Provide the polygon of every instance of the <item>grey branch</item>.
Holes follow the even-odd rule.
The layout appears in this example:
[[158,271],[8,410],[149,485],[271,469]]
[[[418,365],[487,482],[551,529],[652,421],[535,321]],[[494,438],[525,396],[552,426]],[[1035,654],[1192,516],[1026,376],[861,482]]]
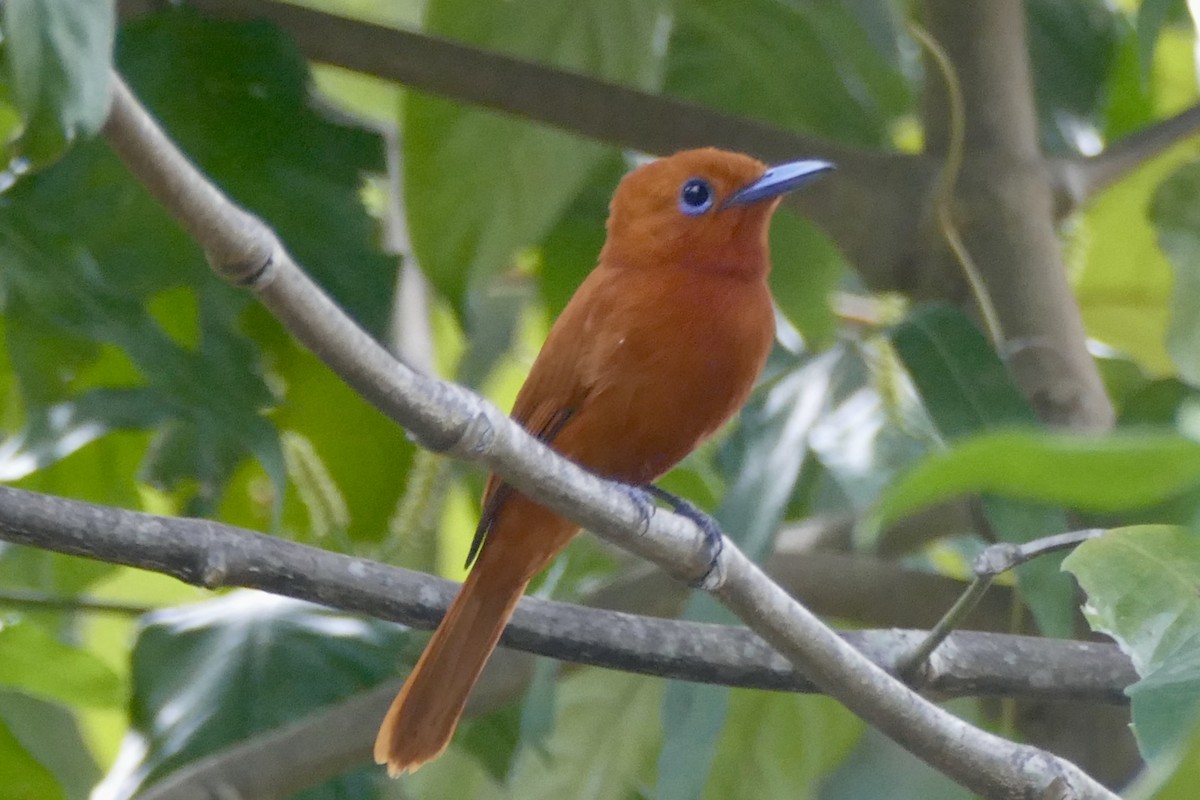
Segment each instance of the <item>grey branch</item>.
[[[115,74],[112,109],[103,134],[130,170],[205,250],[214,269],[227,280],[250,289],[296,338],[326,362],[347,384],[408,430],[423,446],[484,465],[534,500],[688,581],[709,575],[704,536],[689,520],[661,512],[650,515],[626,492],[594,476],[534,440],[495,407],[462,388],[420,375],[400,364],[347,317],[294,263],[272,231],[257,219],[232,204],[183,157]],[[731,543],[727,543],[718,562],[713,594],[818,686],[931,765],[986,798],[1042,798],[1049,787],[1060,786],[1069,798],[1110,798],[1114,796],[1076,766],[1037,748],[1010,742],[964,722],[903,686],[801,607]],[[209,562],[205,574],[223,575],[226,564]]]
[[[209,588],[238,586],[269,591],[424,628],[432,628],[441,617],[456,587],[447,581],[209,521],[161,517],[0,487],[0,540],[161,572]],[[815,691],[793,666],[747,629],[644,617],[524,597],[504,637],[504,645],[564,660],[660,676],[761,689]],[[235,788],[240,796],[260,798],[284,797],[370,760],[373,732],[397,687],[391,682],[265,735],[231,747],[186,767],[149,790],[144,797],[159,800],[212,797],[215,788]],[[961,631],[951,636],[931,659],[916,688],[938,696],[983,695],[1124,702],[1123,688],[1137,678],[1127,658],[1113,645]],[[526,686],[531,667],[517,654],[506,650],[489,668],[469,707],[475,713],[491,710],[514,698]],[[920,630],[852,631],[842,637],[886,670],[892,670],[924,635]]]
[[972,568],[975,578],[947,612],[933,627],[918,647],[902,662],[897,673],[908,678],[925,663],[928,658],[949,635],[973,612],[996,577],[1003,573],[1042,555],[1073,548],[1090,539],[1097,538],[1105,532],[1101,529],[1087,529],[1061,533],[1020,544],[1006,542],[989,545],[973,561]]
[[1195,105],[1172,117],[1155,123],[1112,144],[1102,152],[1092,157],[1064,159],[1050,162],[1057,186],[1059,212],[1064,216],[1080,207],[1098,193],[1126,176],[1175,145],[1200,133],[1200,105]]
[[[156,516],[0,486],[0,540],[159,572],[205,588],[239,587],[257,589],[430,630],[438,624],[458,585],[429,575],[316,548],[207,520]],[[744,628],[656,618],[525,597],[502,639],[505,646],[562,660],[670,678],[762,689],[813,692],[816,687],[751,631]],[[971,632],[953,636],[954,645],[916,688],[944,696],[986,695],[1124,702],[1123,689],[1137,678],[1128,660],[1115,645]],[[885,669],[892,669],[923,633],[918,631],[850,631],[842,637]],[[997,653],[1026,653],[1029,660],[1006,661]]]

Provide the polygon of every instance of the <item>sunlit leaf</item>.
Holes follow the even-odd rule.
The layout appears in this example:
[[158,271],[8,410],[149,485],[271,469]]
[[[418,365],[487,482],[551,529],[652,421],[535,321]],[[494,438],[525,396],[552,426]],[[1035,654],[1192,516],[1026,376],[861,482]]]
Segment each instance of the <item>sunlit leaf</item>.
[[1154,504],[1200,483],[1200,444],[1169,433],[1141,432],[1091,436],[1028,430],[1004,430],[981,434],[961,441],[946,451],[930,455],[885,492],[873,514],[872,526],[886,525],[918,509],[969,492],[987,492],[1022,500],[1060,505],[1087,511],[1108,512]]
[[1167,337],[1167,348],[1182,378],[1194,386],[1200,385],[1200,231],[1197,227],[1200,222],[1200,163],[1194,162],[1180,168],[1157,188],[1151,210],[1151,217],[1157,227],[1160,244],[1170,260],[1174,277],[1171,293],[1171,319]]
[[1148,761],[1172,757],[1200,724],[1200,537],[1186,529],[1163,526],[1144,526],[1114,530],[1079,547],[1064,561],[1064,567],[1074,573],[1089,597],[1084,611],[1093,627],[1115,638],[1130,657],[1142,679],[1126,690],[1131,699],[1134,729],[1141,751]]
[[702,795],[710,800],[767,800],[813,796],[826,775],[847,757],[865,729],[864,723],[835,701],[823,696],[736,690],[732,694],[728,722],[723,731],[712,768],[712,775]]
[[16,689],[43,698],[68,704],[97,707],[110,707],[121,703],[123,692],[120,682],[110,669],[86,651],[66,645],[35,624],[26,621],[0,625],[0,686]]
[[3,721],[0,721],[0,786],[4,786],[5,795],[20,800],[65,800],[65,795],[62,788],[48,770],[32,756]]
[[[431,281],[461,312],[468,288],[512,267],[517,249],[535,244],[545,236],[584,186],[590,173],[611,151],[601,145],[559,131],[423,95],[413,95],[404,105],[405,190],[409,227],[417,259]],[[498,0],[433,0],[427,7],[426,28],[433,33],[642,88],[657,87],[662,50],[653,43],[663,21],[660,2],[623,2],[618,9],[606,0],[566,3],[543,0],[524,4],[518,15],[509,4]]]
[[[32,758],[52,774],[68,800],[85,800],[100,776],[100,771],[76,723],[75,715],[66,707],[15,691],[0,690],[0,727],[7,727],[8,731]],[[12,786],[3,775],[4,767],[0,766],[0,784],[8,793]],[[13,756],[4,752],[4,745],[0,744],[0,761]],[[26,795],[32,800],[40,800],[44,797],[53,797],[53,793],[45,795]]]
[[24,118],[24,130],[16,147],[17,157],[28,162],[22,168],[43,166],[61,153],[66,146],[79,137],[95,134],[107,116],[115,13],[112,0],[7,0],[0,8],[7,76],[12,82],[12,91]]
[[1078,267],[1072,271],[1073,284],[1089,335],[1133,357],[1148,372],[1158,377],[1173,371],[1166,345],[1173,291],[1172,267],[1161,251],[1148,212],[1159,184],[1195,152],[1195,145],[1183,144],[1144,164],[1139,170],[1097,197],[1083,214],[1067,259]]
[[[146,618],[133,652],[132,731],[126,745],[131,755],[119,760],[120,768],[105,779],[114,798],[125,798],[191,760],[375,684],[393,671],[395,655],[407,636],[406,630],[380,622],[363,620],[314,605],[244,590],[220,599],[158,612]],[[364,796],[370,784],[370,776],[360,772],[337,779],[332,786],[353,796]],[[321,797],[339,797],[332,789]]]

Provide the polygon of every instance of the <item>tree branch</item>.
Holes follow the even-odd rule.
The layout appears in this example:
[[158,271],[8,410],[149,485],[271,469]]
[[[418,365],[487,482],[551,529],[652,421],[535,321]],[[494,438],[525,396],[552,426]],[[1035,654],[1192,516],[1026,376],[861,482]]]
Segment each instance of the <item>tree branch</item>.
[[[983,796],[1041,798],[1052,785],[1078,798],[1110,798],[1114,796],[1071,763],[1033,747],[1010,742],[972,726],[912,692],[851,647],[774,584],[729,541],[711,575],[704,535],[693,523],[670,513],[649,513],[626,492],[594,476],[537,442],[488,402],[458,387],[417,374],[395,361],[308,279],[265,225],[230,202],[186,161],[135,99],[119,76],[113,75],[113,106],[103,132],[112,147],[149,191],[204,248],[214,269],[227,280],[254,290],[262,303],[302,342],[369,401],[406,428],[423,446],[486,465],[525,495],[687,580],[710,578],[714,595],[825,691],[937,769]],[[224,576],[229,565],[209,560],[201,565],[200,577]]]
[[[253,588],[429,630],[437,626],[458,585],[429,575],[327,551],[207,520],[165,517],[107,507],[0,486],[0,540],[163,573],[204,588]],[[748,629],[646,617],[525,597],[501,639],[506,646],[563,660],[671,678],[761,689],[812,692],[815,686]],[[955,687],[972,686],[971,694],[1086,697],[1107,702],[1124,702],[1123,689],[1136,678],[1127,659],[1115,646],[976,633],[959,638],[957,653],[923,678],[920,689],[947,695],[960,693]],[[846,633],[844,638],[887,670],[920,635],[920,631],[889,631]],[[1039,674],[1023,686],[1015,664],[992,663],[995,653],[1008,647],[1038,654]]]
[[[956,198],[965,247],[978,267],[1007,341],[1002,352],[1016,381],[1041,418],[1050,424],[1085,429],[1104,429],[1113,425],[1114,410],[1089,352],[1081,316],[1068,283],[1055,227],[1054,195],[1039,144],[1026,37],[1024,4],[1016,0],[999,0],[987,3],[964,3],[957,0],[925,0],[926,25],[945,50],[962,87],[965,153]],[[942,81],[927,79],[923,113],[929,153],[945,153],[950,140],[949,96]],[[927,255],[936,267],[922,278],[933,281],[952,281],[964,287],[957,258],[940,244]]]
[[1056,187],[1057,205],[1059,217],[1064,217],[1078,209],[1094,196],[1177,144],[1200,133],[1200,105],[1195,105],[1172,117],[1159,121],[1116,142],[1095,156],[1054,160],[1050,164]]
[[[16,543],[161,572],[201,586],[254,588],[424,628],[435,626],[456,590],[451,582],[205,520],[161,517],[0,487],[0,538]],[[525,597],[504,636],[504,645],[564,660],[672,678],[764,689],[813,692],[814,686],[756,635],[742,628],[641,617]],[[274,731],[225,749],[176,773],[144,795],[158,800],[210,797],[218,787],[238,789],[237,797],[283,797],[369,761],[374,730],[396,686],[391,682]],[[1137,679],[1129,660],[1113,645],[958,631],[942,645],[921,674],[916,688],[939,696],[986,695],[1124,702],[1123,688]],[[530,674],[529,664],[508,651],[490,666],[470,707],[478,714],[501,706],[524,690]],[[925,634],[919,631],[849,631],[843,638],[882,667],[891,671]]]

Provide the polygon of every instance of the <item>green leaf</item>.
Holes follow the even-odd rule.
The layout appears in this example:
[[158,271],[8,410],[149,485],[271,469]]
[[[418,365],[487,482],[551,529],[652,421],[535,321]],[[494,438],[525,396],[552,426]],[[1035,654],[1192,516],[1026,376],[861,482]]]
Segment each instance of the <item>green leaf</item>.
[[1084,511],[1109,512],[1130,509],[1157,503],[1200,483],[1200,444],[1169,433],[1147,432],[1123,432],[1100,437],[1030,430],[1007,430],[984,433],[958,442],[946,451],[932,454],[885,491],[874,511],[871,527],[887,525],[920,508],[970,492],[987,492],[1020,500],[1066,506]]
[[1109,71],[1114,61],[1124,24],[1116,8],[1084,2],[1060,2],[1056,0],[1034,0],[1026,4],[1029,49],[1043,139],[1050,150],[1077,149],[1089,139],[1078,135],[1096,127],[1096,120],[1107,97]]
[[1129,800],[1192,800],[1195,793],[1195,787],[1200,784],[1200,726],[1193,733],[1186,746],[1180,747],[1176,759],[1163,758],[1151,765],[1139,776],[1138,780],[1125,790],[1124,796]]
[[[145,786],[189,762],[257,732],[267,730],[376,683],[393,672],[396,653],[409,636],[407,630],[377,621],[367,621],[310,604],[255,592],[239,591],[219,599],[154,613],[148,617],[135,645],[132,664],[131,735],[138,743],[139,758],[122,761],[109,778],[115,799],[129,797]],[[372,779],[370,772],[359,771],[332,781],[323,792],[305,797],[367,796]]]
[[63,644],[39,626],[28,622],[5,623],[0,629],[0,686],[11,687],[35,696],[67,704],[109,709],[122,703],[124,693],[119,679],[104,663],[85,651]]
[[18,157],[29,162],[23,167],[41,167],[58,157],[67,146],[81,136],[89,136],[99,130],[107,115],[108,109],[115,13],[112,0],[8,0],[2,6],[3,51],[13,95],[25,120],[25,128],[16,147]]
[[407,796],[424,798],[467,797],[484,800],[630,800],[652,776],[653,759],[659,737],[658,712],[662,682],[622,672],[584,668],[565,677],[560,681],[553,734],[539,748],[522,747],[503,786],[487,779],[485,771],[474,760],[466,761],[459,743],[453,743],[444,757],[401,779],[400,786]]
[[[755,0],[733,4],[722,0],[700,0],[678,5],[671,35],[665,90],[670,94],[734,114],[762,119],[786,130],[805,130],[864,147],[891,145],[890,125],[911,108],[912,91],[908,79],[899,67],[896,43],[902,37],[902,21],[887,4],[803,3],[792,0]],[[858,5],[862,18],[856,17],[850,6]]]
[[[892,344],[913,380],[929,414],[942,437],[952,440],[986,430],[1016,424],[1037,424],[1036,417],[1015,385],[1008,370],[974,323],[958,309],[937,306],[920,309],[892,332]],[[1050,556],[1021,566],[1017,572],[1023,596],[1033,612],[1041,630],[1048,635],[1070,636],[1073,630],[1074,588],[1070,580],[1059,572],[1057,556]],[[1000,540],[1019,543],[1063,531],[1069,523],[1061,510],[993,497],[984,499],[983,508],[988,521]]]
[[1197,227],[1200,222],[1200,162],[1193,162],[1180,168],[1157,188],[1151,208],[1151,218],[1157,227],[1159,243],[1170,260],[1174,279],[1171,295],[1171,318],[1167,336],[1167,349],[1182,379],[1194,386],[1200,385],[1200,234]]
[[[52,774],[69,800],[86,800],[101,777],[101,772],[81,734],[74,715],[67,708],[14,691],[0,691],[0,726],[5,726],[26,751]],[[0,782],[7,790],[9,785],[0,775]],[[0,745],[0,761],[7,757]]]
[[770,244],[773,267],[769,277],[772,294],[782,314],[796,327],[814,350],[831,344],[839,326],[831,302],[831,295],[847,272],[847,265],[837,248],[810,222],[782,208],[775,216],[770,229]]
[[538,273],[538,283],[550,317],[557,317],[588,273],[596,266],[599,254],[605,240],[605,227],[610,199],[617,184],[628,169],[626,160],[616,153],[603,158],[593,170],[583,188],[559,218],[542,243],[542,266]]
[[941,434],[948,439],[955,439],[987,428],[1024,423],[1036,424],[1036,417],[1013,382],[1007,369],[975,325],[959,310],[943,306],[933,306],[919,309],[893,331],[891,337],[892,344],[913,380],[926,408]]
[[1074,573],[1089,597],[1084,609],[1091,626],[1115,638],[1131,659],[1142,680],[1126,690],[1131,699],[1134,729],[1141,751],[1149,762],[1173,757],[1195,730],[1200,719],[1200,537],[1186,529],[1166,526],[1141,526],[1112,530],[1099,539],[1084,543],[1065,560],[1064,567]]
[[65,800],[63,789],[54,778],[52,774],[27,751],[4,722],[0,720],[0,786],[4,787],[5,797],[14,800]]
[[712,800],[766,800],[814,796],[822,781],[832,769],[843,761],[859,740],[866,726],[837,702],[823,696],[734,690],[728,717],[711,770],[712,777],[705,787],[703,796]]
[[1154,53],[1162,27],[1168,22],[1173,11],[1184,4],[1178,0],[1142,0],[1137,9],[1135,27],[1137,32],[1139,63],[1143,76],[1149,76],[1153,67]]
[[[262,412],[276,404],[295,375],[275,373],[259,342],[279,332],[278,324],[261,325],[254,343],[243,330],[252,296],[215,278],[197,247],[150,198],[103,142],[84,142],[53,167],[16,183],[0,205],[0,244],[6,348],[18,381],[22,417],[19,437],[5,443],[22,457],[7,464],[44,470],[82,448],[91,450],[122,428],[154,432],[152,439],[140,439],[140,479],[177,492],[180,507],[191,515],[213,512],[226,482],[247,456],[256,457],[273,485],[265,494],[278,504],[285,495],[285,470],[276,430]],[[136,20],[122,30],[118,61],[131,86],[193,159],[229,193],[268,220],[327,291],[371,331],[385,330],[396,264],[376,249],[375,228],[358,195],[364,170],[383,169],[379,136],[320,118],[307,95],[308,67],[287,38],[269,26],[211,22],[190,11],[177,10]],[[56,475],[75,492],[86,482],[64,466]],[[134,473],[109,470],[108,481],[132,484]],[[371,520],[377,537],[386,510]],[[340,416],[322,408],[325,426]],[[375,441],[396,444],[399,433]]]
[[[468,289],[513,266],[515,253],[545,237],[611,149],[546,127],[422,95],[409,96],[404,109],[404,179],[409,228],[416,257],[433,284],[462,313]],[[547,0],[525,3],[519,15],[503,0],[432,0],[427,9],[426,28],[429,32],[648,90],[657,87],[661,49],[652,45],[664,10],[659,2],[638,3],[627,0],[616,7],[608,0],[563,3]]]
[[1164,254],[1152,203],[1162,182],[1179,166],[1195,156],[1195,144],[1185,142],[1140,166],[1138,170],[1096,197],[1083,214],[1067,251],[1073,285],[1089,335],[1131,356],[1151,374],[1164,375],[1174,371],[1166,345],[1169,326],[1172,322],[1171,303],[1187,302],[1185,297],[1175,299],[1177,278],[1172,279],[1172,270],[1187,270],[1186,265],[1174,266]]

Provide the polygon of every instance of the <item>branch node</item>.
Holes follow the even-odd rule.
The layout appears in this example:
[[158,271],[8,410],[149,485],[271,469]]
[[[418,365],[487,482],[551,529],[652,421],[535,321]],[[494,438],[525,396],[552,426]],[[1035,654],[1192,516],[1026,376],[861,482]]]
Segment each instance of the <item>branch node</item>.
[[229,573],[227,560],[222,548],[216,547],[207,550],[203,555],[202,565],[199,574],[199,585],[210,590],[220,588],[226,585]]
[[270,284],[278,273],[278,266],[281,262],[281,247],[276,243],[265,257],[259,261],[247,263],[228,264],[218,264],[210,257],[210,265],[215,272],[233,285],[253,291],[258,291]]
[[1011,543],[996,543],[985,548],[976,558],[972,564],[972,571],[978,578],[993,578],[1012,568],[1019,562],[1019,548]]

